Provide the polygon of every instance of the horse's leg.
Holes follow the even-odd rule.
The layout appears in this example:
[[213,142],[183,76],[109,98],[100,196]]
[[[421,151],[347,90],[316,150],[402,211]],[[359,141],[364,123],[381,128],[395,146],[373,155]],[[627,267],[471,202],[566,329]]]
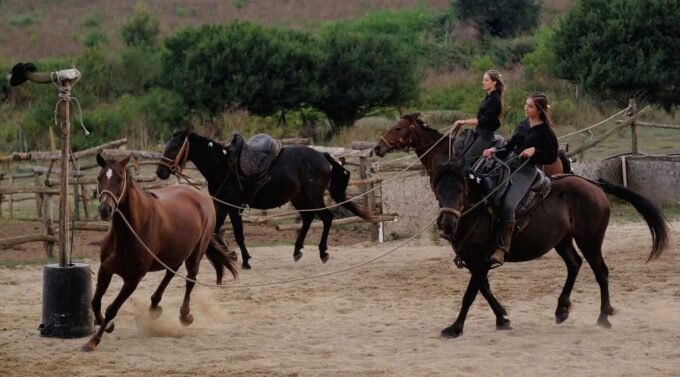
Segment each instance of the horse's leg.
[[471,274],[470,280],[463,298],[462,306],[456,321],[450,326],[441,331],[441,336],[448,338],[456,338],[462,334],[465,320],[470,307],[474,301],[484,281],[487,277],[489,267],[487,263],[478,263],[478,264],[470,268]]
[[[104,322],[104,317],[101,312],[101,304],[102,298],[109,286],[112,278],[112,274],[106,264],[103,262],[98,271],[97,276],[97,283],[94,295],[92,301],[91,305],[95,316],[95,325],[101,326]],[[108,333],[114,330],[114,326],[112,321],[106,330]]]
[[491,291],[489,283],[488,278],[486,278],[480,287],[480,291],[489,304],[496,317],[496,328],[499,330],[511,330],[510,320],[506,318],[507,312],[500,302],[498,302]]
[[127,298],[133,293],[142,278],[138,277],[133,280],[125,281],[121,290],[113,301],[106,310],[104,321],[95,334],[86,344],[81,347],[81,351],[94,351],[99,343],[100,343],[104,332],[108,325],[115,317],[118,311]]
[[609,271],[602,257],[601,248],[601,241],[588,240],[583,242],[579,242],[577,241],[578,245],[594,273],[597,281],[600,287],[601,295],[601,311],[597,323],[604,328],[611,328],[611,324],[608,319],[608,315],[613,315],[615,311],[610,302],[608,284],[608,275]]
[[323,229],[321,239],[319,245],[320,257],[323,263],[327,262],[329,258],[329,254],[327,252],[328,247],[327,242],[328,236],[332,222],[334,217],[332,213],[327,209],[316,212],[316,214],[321,220],[323,224]]
[[[167,286],[175,274],[169,270],[166,270],[166,273],[158,287],[151,297],[151,305],[149,309],[151,317],[155,319],[159,318],[162,313],[162,307],[158,305]],[[177,271],[180,266],[175,266],[177,267],[173,267],[173,270]]]
[[578,273],[582,264],[582,259],[578,254],[573,245],[571,237],[567,237],[554,247],[555,249],[565,262],[567,269],[567,278],[562,291],[558,299],[558,303],[555,313],[555,317],[556,323],[562,323],[568,318],[571,305],[570,296],[572,290]]
[[193,281],[186,280],[186,284],[185,293],[182,305],[180,309],[180,321],[182,325],[187,326],[191,324],[194,319],[190,311],[190,296],[195,284],[194,282],[198,273],[199,268],[200,264],[200,258],[195,258],[196,252],[185,261],[185,265],[187,270],[187,277]]
[[300,251],[304,246],[304,242],[306,235],[315,216],[313,212],[299,212],[302,219],[302,226],[299,232],[295,243],[295,247],[293,256],[295,261],[298,261],[302,256],[302,252]]
[[[251,257],[248,252],[245,245],[244,238],[243,225],[242,218],[237,209],[229,209],[229,215],[232,225],[235,239],[240,249],[242,256],[242,269],[250,269],[251,267],[249,263],[249,260]],[[224,220],[223,218],[221,222],[217,220],[216,231],[221,226]]]

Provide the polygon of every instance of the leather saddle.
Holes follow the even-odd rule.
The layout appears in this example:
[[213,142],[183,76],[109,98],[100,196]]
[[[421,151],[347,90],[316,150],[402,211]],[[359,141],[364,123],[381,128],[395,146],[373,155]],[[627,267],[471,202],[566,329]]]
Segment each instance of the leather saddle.
[[230,152],[234,152],[233,156],[237,156],[238,160],[238,167],[241,173],[247,177],[258,177],[267,172],[271,164],[276,158],[280,152],[282,147],[281,141],[265,134],[256,134],[246,141],[240,133],[235,132],[230,143]]
[[[507,191],[509,183],[507,179],[511,173],[511,168],[495,160],[487,159],[480,167],[479,171],[469,170],[470,178],[479,185],[481,186],[485,193],[489,193],[500,185],[504,186],[498,188],[489,200],[489,203],[492,208],[500,208],[506,191]],[[542,171],[537,169],[532,184],[520,203],[518,205],[516,210],[517,230],[522,230],[529,222],[535,209],[550,192],[551,184],[551,178]]]
[[[471,153],[470,148],[480,136],[474,129],[469,128],[462,131],[456,138],[453,143],[453,152],[458,153],[462,153],[466,159],[466,166],[470,166],[474,164],[477,156],[469,156],[475,153]],[[483,149],[494,147],[498,148],[504,143],[504,138],[498,134],[494,134],[493,140],[486,140]]]
[[516,210],[516,216],[517,222],[516,227],[517,231],[520,231],[526,227],[532,218],[533,212],[546,196],[549,194],[551,186],[551,178],[541,170],[537,169],[537,173],[531,186],[522,200],[519,204]]
[[268,173],[270,167],[281,151],[282,147],[281,141],[265,134],[256,134],[246,141],[240,133],[235,132],[232,137],[227,147],[230,157],[229,162],[237,177],[240,189],[248,192],[246,199],[244,204],[250,204],[262,187],[269,182],[271,178]]

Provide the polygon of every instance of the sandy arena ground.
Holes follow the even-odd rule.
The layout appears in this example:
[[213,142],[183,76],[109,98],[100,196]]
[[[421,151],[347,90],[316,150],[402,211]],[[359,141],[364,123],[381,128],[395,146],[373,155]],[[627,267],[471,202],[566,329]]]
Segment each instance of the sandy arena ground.
[[[415,241],[380,260],[340,274],[307,281],[259,288],[195,289],[191,302],[195,322],[185,329],[177,320],[184,284],[177,278],[170,284],[162,302],[164,312],[160,319],[150,320],[147,310],[150,295],[162,277],[162,273],[149,274],[115,319],[116,331],[106,335],[95,353],[82,353],[77,351],[87,338],[67,340],[40,337],[37,328],[41,320],[42,265],[0,269],[0,376],[244,376],[680,376],[680,222],[675,221],[671,250],[655,262],[644,264],[650,245],[649,232],[643,223],[614,224],[608,230],[603,252],[609,267],[612,303],[618,312],[610,319],[614,327],[609,331],[595,325],[599,310],[599,290],[591,271],[585,262],[573,290],[571,318],[558,326],[554,321],[555,304],[567,274],[563,262],[554,252],[533,262],[507,265],[491,273],[491,284],[497,297],[508,309],[514,330],[496,331],[493,313],[480,295],[470,311],[463,336],[458,339],[440,339],[439,331],[453,322],[458,312],[469,273],[454,268],[450,250],[426,240]],[[239,285],[267,282],[319,274],[342,269],[385,253],[400,243],[396,241],[378,246],[367,243],[341,247],[331,242],[332,261],[321,265],[317,250],[309,242],[304,257],[297,264],[292,261],[292,246],[251,248],[253,270],[242,272]],[[214,271],[205,260],[198,279],[214,283]],[[103,302],[106,307],[122,284],[116,276]],[[99,261],[91,260],[95,272]]]

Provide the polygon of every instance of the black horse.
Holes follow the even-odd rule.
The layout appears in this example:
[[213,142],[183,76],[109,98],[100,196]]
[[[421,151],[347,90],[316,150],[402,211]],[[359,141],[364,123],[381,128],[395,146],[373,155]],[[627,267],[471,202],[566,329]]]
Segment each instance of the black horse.
[[[234,170],[229,162],[235,151],[215,141],[186,130],[174,134],[171,140],[167,143],[163,160],[168,161],[175,161],[171,164],[161,162],[156,172],[157,176],[162,179],[167,179],[171,173],[181,172],[186,161],[192,161],[208,183],[209,192],[213,197],[232,205],[227,205],[214,200],[217,217],[215,233],[219,235],[219,230],[228,214],[232,223],[235,239],[242,253],[242,268],[250,269],[249,259],[251,258],[244,243],[243,226],[240,209],[233,207],[247,205],[252,208],[267,209],[278,207],[290,201],[299,212],[302,219],[302,227],[295,243],[294,260],[299,260],[302,256],[301,250],[304,245],[304,239],[316,214],[323,223],[323,230],[319,246],[321,260],[325,263],[329,257],[327,243],[328,234],[334,216],[323,201],[324,190],[328,189],[332,198],[348,210],[364,219],[369,220],[373,216],[368,211],[347,200],[345,191],[349,182],[350,173],[327,153],[322,153],[305,146],[284,146],[269,168],[268,175],[270,179],[252,196],[252,188],[239,183],[240,172]],[[323,208],[315,211],[303,210]]]

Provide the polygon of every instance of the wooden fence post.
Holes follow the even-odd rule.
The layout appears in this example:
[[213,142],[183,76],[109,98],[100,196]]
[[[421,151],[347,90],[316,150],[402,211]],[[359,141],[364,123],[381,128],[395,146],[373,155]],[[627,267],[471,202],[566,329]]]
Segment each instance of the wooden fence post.
[[[14,212],[13,209],[13,194],[9,194],[9,213],[10,219],[13,219]],[[14,187],[14,179],[12,174],[10,174],[9,177],[9,186],[10,188]]]
[[[364,207],[368,209],[372,214],[375,209],[375,194],[373,190],[368,194],[363,196],[363,203]],[[360,179],[364,180],[368,178],[368,174],[369,166],[367,157],[360,157],[359,170]],[[379,233],[379,224],[375,223],[371,223],[371,238],[373,242],[377,242]],[[373,189],[374,185],[373,183],[368,183],[370,184],[360,186],[362,193],[364,193],[369,190]]]
[[[638,155],[639,153],[638,146],[638,142],[636,126],[635,122],[632,122],[630,126],[631,128],[631,151],[633,155]],[[629,117],[632,116],[637,113],[637,106],[634,98],[629,100],[629,105],[631,108],[631,112]]]
[[[51,195],[49,194],[43,194],[42,205],[42,219],[44,231],[46,235],[54,235],[52,212]],[[54,246],[54,242],[49,241],[45,241],[44,244],[45,251],[48,258],[53,258],[54,254],[53,252]]]
[[[36,209],[37,217],[40,218],[42,214],[41,209],[42,211],[42,204],[41,199],[42,201],[42,196],[38,193],[35,194],[36,202]],[[34,173],[34,183],[36,187],[40,186],[41,185],[40,178],[41,173]]]
[[87,196],[87,192],[86,188],[84,184],[81,184],[81,192],[83,207],[84,211],[85,221],[89,221],[90,220],[89,207],[89,200]]
[[79,216],[80,210],[80,190],[79,185],[76,181],[73,185],[73,201],[74,205],[73,209],[74,213],[73,214],[76,221],[80,220],[80,214]]

